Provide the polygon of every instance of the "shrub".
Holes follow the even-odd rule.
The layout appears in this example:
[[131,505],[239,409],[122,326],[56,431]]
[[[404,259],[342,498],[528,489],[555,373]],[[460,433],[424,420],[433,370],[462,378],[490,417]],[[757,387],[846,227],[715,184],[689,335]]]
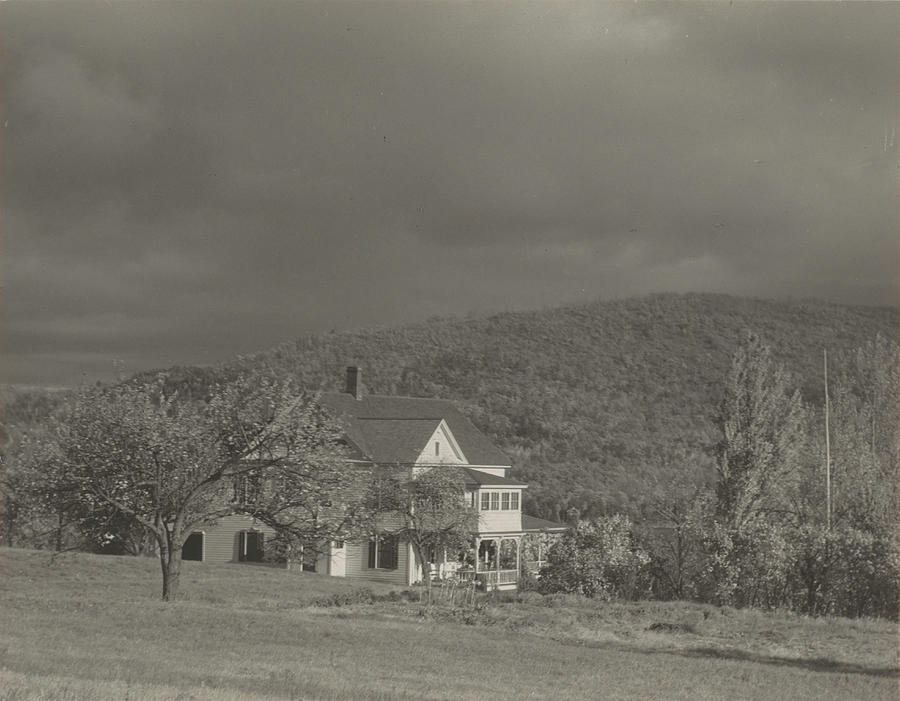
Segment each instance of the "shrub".
[[622,515],[615,515],[592,522],[580,522],[577,527],[569,531],[550,549],[546,566],[540,571],[539,590],[545,593],[572,593],[608,600],[614,598],[633,599],[645,592],[647,569],[650,559],[648,555],[635,541],[631,520]]

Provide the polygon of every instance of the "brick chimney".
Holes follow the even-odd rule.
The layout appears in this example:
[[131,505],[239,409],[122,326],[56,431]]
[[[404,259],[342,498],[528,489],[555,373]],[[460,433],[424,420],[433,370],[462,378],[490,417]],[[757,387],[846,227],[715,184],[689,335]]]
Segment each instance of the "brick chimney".
[[356,400],[361,400],[362,396],[362,392],[361,371],[359,367],[355,366],[348,366],[346,372],[346,393],[353,395]]

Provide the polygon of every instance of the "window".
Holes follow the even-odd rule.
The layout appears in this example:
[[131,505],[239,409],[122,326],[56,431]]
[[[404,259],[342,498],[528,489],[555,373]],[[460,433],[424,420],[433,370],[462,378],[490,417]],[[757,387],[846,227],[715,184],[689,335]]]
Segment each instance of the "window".
[[262,562],[264,554],[264,534],[256,531],[242,531],[238,533],[238,561],[243,562]]
[[493,492],[481,492],[480,507],[482,511],[493,510],[507,510],[518,511],[520,507],[520,495],[518,491],[497,491]]
[[440,454],[440,444],[437,440],[434,445],[435,449],[435,456],[439,456]]
[[370,538],[368,552],[368,569],[385,569],[396,570],[398,567],[398,543],[396,537],[388,534],[381,534]]

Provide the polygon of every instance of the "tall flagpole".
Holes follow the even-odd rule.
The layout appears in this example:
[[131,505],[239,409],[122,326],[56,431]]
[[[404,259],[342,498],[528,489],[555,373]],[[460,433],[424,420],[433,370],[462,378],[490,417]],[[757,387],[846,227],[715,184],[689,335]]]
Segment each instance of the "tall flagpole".
[[826,461],[825,467],[826,477],[826,510],[827,530],[830,531],[831,527],[832,514],[831,495],[831,473],[830,450],[829,415],[828,373],[827,350],[823,350],[824,366],[825,400],[825,427]]

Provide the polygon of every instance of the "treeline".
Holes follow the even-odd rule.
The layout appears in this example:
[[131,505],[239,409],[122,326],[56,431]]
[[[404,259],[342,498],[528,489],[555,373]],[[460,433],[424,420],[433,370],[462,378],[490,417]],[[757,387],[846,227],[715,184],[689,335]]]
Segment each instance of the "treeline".
[[603,597],[690,599],[719,604],[790,609],[805,613],[898,618],[900,559],[897,525],[900,469],[900,347],[881,336],[853,351],[832,358],[827,445],[824,406],[804,400],[797,386],[760,338],[752,335],[733,357],[716,417],[715,478],[706,483],[692,477],[690,466],[660,478],[656,488],[645,495],[642,508],[644,519],[636,524],[622,515],[581,522],[553,548],[539,585],[547,591],[568,591]]

